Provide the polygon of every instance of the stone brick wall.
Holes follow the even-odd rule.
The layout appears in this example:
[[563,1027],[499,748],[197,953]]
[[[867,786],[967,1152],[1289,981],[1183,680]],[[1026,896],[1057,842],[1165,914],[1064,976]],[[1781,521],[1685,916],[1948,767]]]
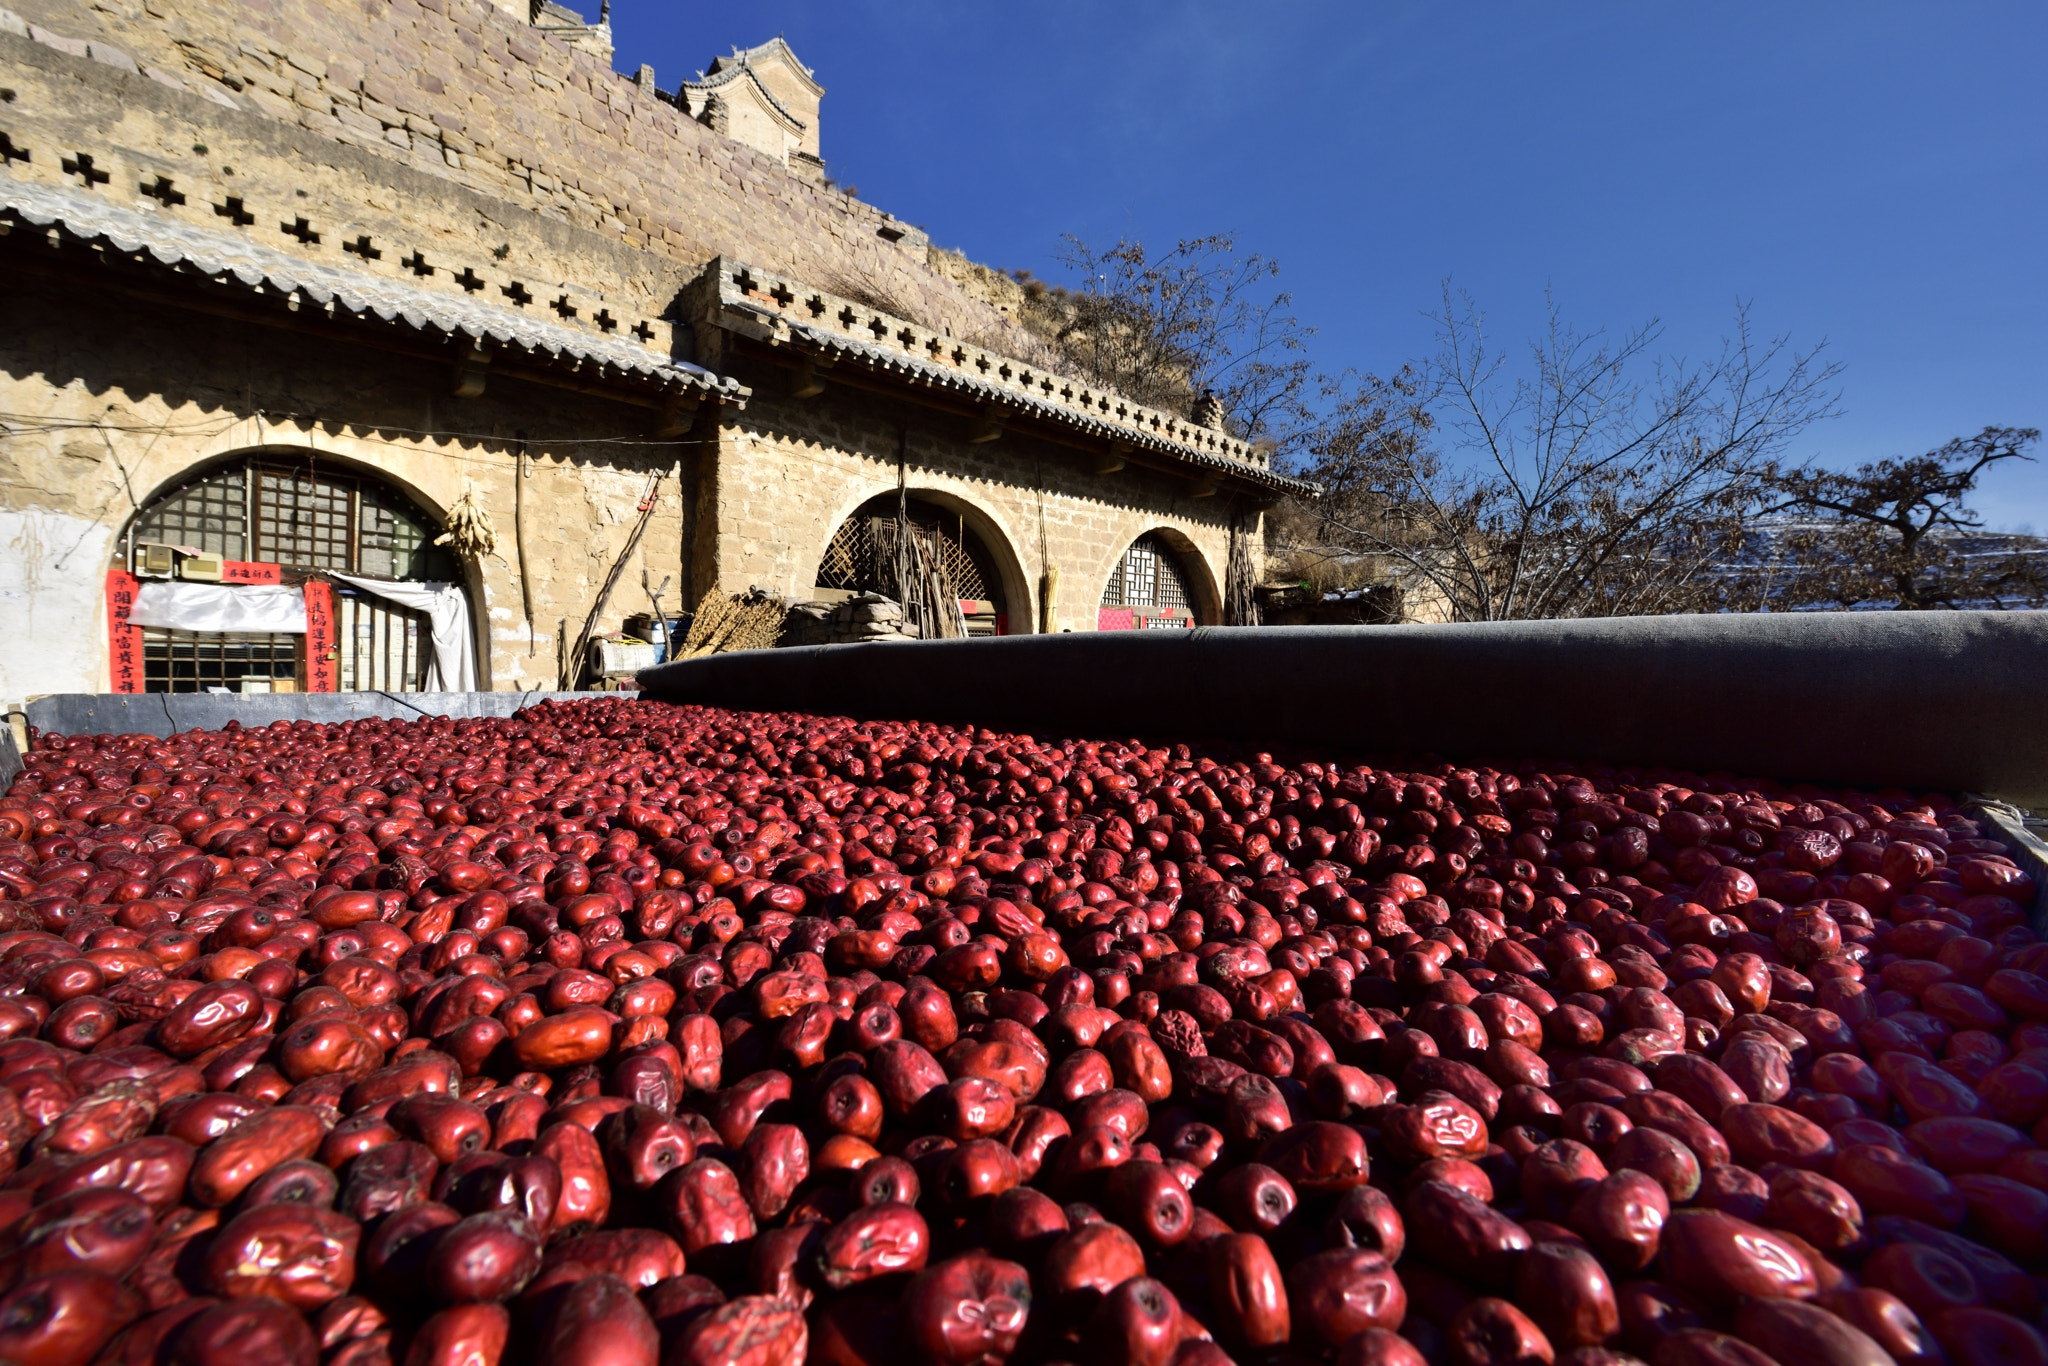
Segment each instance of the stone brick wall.
[[[255,449],[378,472],[439,516],[470,491],[494,520],[500,549],[470,581],[486,688],[553,686],[558,629],[574,635],[624,544],[649,475],[663,475],[653,521],[598,626],[646,609],[639,572],[676,576],[670,604],[760,584],[796,601],[809,596],[828,539],[855,506],[896,486],[900,459],[911,491],[958,511],[997,557],[1012,632],[1038,630],[1041,576],[1060,569],[1054,629],[1089,630],[1110,568],[1137,535],[1159,529],[1186,554],[1202,612],[1212,620],[1228,554],[1228,498],[1192,498],[1189,479],[1139,467],[1099,476],[1090,453],[1014,431],[975,445],[961,419],[895,393],[838,384],[798,401],[773,365],[722,365],[756,391],[746,411],[708,411],[678,440],[655,439],[655,415],[612,389],[583,393],[493,375],[479,397],[455,397],[446,364],[400,358],[342,330],[284,330],[206,311],[196,281],[175,299],[126,293],[121,272],[86,264],[83,273],[26,266],[0,290],[0,613],[17,648],[0,653],[0,700],[108,687],[103,578],[135,509],[196,468]],[[0,32],[0,178],[41,182],[417,289],[479,299],[587,333],[634,337],[651,352],[692,358],[700,342],[675,304],[720,252],[844,293],[848,279],[932,329],[1029,358],[1032,340],[1008,321],[1015,283],[907,237],[884,237],[885,214],[790,174],[483,0],[4,0]],[[524,532],[533,611],[529,632],[518,573],[516,472],[522,444],[530,459]]]
[[763,374],[747,411],[722,423],[714,460],[702,467],[704,521],[693,566],[697,593],[713,585],[732,593],[757,584],[797,601],[809,596],[826,546],[837,527],[867,499],[896,489],[899,452],[909,491],[958,512],[996,559],[1013,633],[1036,630],[1041,579],[1048,564],[1060,568],[1055,630],[1092,630],[1108,575],[1129,544],[1147,531],[1163,531],[1182,553],[1206,620],[1216,620],[1228,554],[1230,507],[1225,497],[1190,498],[1187,480],[1133,466],[1109,475],[1093,474],[1080,451],[1013,432],[988,444],[970,444],[961,420],[841,386],[806,401],[775,397],[773,374]]
[[[504,385],[475,399],[449,398],[444,377],[403,358],[131,302],[117,309],[75,307],[50,285],[10,286],[0,316],[0,619],[26,648],[0,652],[0,699],[107,688],[103,579],[133,513],[165,485],[215,460],[262,449],[295,462],[328,462],[376,472],[441,517],[470,489],[493,521],[500,549],[467,584],[479,625],[482,687],[500,689],[554,686],[558,622],[574,636],[627,536],[651,473],[663,473],[655,515],[602,621],[608,628],[647,605],[638,584],[644,566],[658,583],[682,558],[683,490],[676,471],[695,457],[689,442],[649,443],[639,410],[558,390]],[[518,578],[518,430],[529,431],[525,526],[535,631],[529,638]]]
[[[656,93],[483,0],[10,0],[11,12],[49,36],[113,54],[78,79],[98,85],[124,62],[231,104],[255,121],[307,131],[331,146],[354,149],[502,202],[493,219],[512,209],[571,224],[691,267],[723,252],[832,287],[836,281],[866,281],[930,324],[967,334],[1015,331],[1000,314],[927,265],[925,236],[878,208],[825,187],[694,121]],[[160,155],[196,176],[219,164],[189,153],[173,135]],[[264,193],[300,188],[237,168]]]
[[12,178],[85,190],[88,180],[64,167],[91,158],[93,196],[215,233],[429,291],[509,306],[512,298],[530,295],[526,310],[541,319],[595,334],[645,328],[650,349],[688,353],[690,343],[662,317],[700,265],[635,248],[617,233],[574,226],[359,147],[337,144],[310,130],[216,104],[198,93],[0,31],[0,70],[13,97],[0,105],[0,129],[14,150],[3,169]]

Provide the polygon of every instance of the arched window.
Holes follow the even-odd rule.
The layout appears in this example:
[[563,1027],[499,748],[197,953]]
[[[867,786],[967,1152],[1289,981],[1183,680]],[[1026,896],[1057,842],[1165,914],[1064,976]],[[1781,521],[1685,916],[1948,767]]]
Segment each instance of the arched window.
[[[1008,632],[1007,606],[993,555],[962,514],[913,496],[906,500],[910,523],[926,552],[940,568],[960,600],[970,636],[993,636]],[[891,492],[866,501],[838,528],[828,545],[816,578],[816,592],[822,601],[864,592],[890,592],[894,577],[887,570],[897,531],[897,496]]]
[[128,534],[132,545],[188,546],[226,560],[265,563],[302,571],[331,570],[407,580],[451,580],[457,565],[448,550],[431,544],[438,531],[434,519],[404,494],[373,476],[335,465],[272,454],[249,457],[209,469],[157,495],[135,520]]
[[1105,587],[1098,612],[1098,629],[1186,629],[1196,624],[1189,579],[1178,554],[1159,533],[1148,533],[1132,543],[1111,573]]
[[[363,589],[326,578],[333,572],[385,580],[460,582],[459,565],[451,552],[432,543],[440,531],[435,518],[398,489],[369,473],[297,453],[263,452],[210,467],[158,493],[131,522],[124,545],[126,568],[142,580],[201,579],[287,584],[324,583],[332,600],[334,636],[333,685],[339,690],[419,690],[431,647],[427,618]],[[150,626],[140,628],[144,692],[297,691],[307,684],[305,637],[294,634],[189,630]]]

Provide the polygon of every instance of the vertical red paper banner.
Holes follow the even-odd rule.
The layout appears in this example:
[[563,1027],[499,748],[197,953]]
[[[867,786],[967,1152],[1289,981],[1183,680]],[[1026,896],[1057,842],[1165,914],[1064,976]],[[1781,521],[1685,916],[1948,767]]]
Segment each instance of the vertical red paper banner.
[[137,576],[123,570],[108,570],[106,588],[109,640],[109,675],[111,692],[118,694],[140,694],[144,692],[142,629],[129,621],[139,586]]
[[331,584],[309,580],[303,587],[307,627],[305,642],[306,669],[301,688],[307,692],[336,692],[337,669],[334,657],[336,644]]

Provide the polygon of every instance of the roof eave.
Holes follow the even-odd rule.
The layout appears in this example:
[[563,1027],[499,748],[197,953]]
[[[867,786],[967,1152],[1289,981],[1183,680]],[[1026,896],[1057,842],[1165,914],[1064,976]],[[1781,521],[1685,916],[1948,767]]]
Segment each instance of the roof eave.
[[93,250],[102,260],[121,259],[201,289],[230,287],[251,303],[274,302],[293,314],[308,313],[332,320],[400,328],[439,344],[467,342],[516,354],[527,365],[575,376],[574,389],[617,387],[699,397],[742,406],[750,392],[735,380],[627,343],[592,337],[524,317],[495,306],[446,296],[321,263],[303,262],[285,253],[204,232],[181,223],[157,223],[141,213],[33,183],[0,179],[0,231],[23,228],[57,233],[60,241]]
[[[750,268],[721,260],[710,267],[718,273],[717,305],[710,320],[731,333],[795,354],[831,355],[835,362],[850,359],[874,373],[892,376],[908,386],[942,390],[996,409],[1087,437],[1105,450],[1140,451],[1202,476],[1256,488],[1265,493],[1320,498],[1322,487],[1260,465],[1207,452],[1167,436],[1085,414],[1072,407],[902,352],[793,318],[788,313],[740,295],[727,286],[730,278],[751,276]],[[1036,372],[1037,367],[974,347],[975,354]],[[1135,411],[1156,421],[1169,416],[1121,404],[1117,412]],[[1183,419],[1173,418],[1174,430],[1196,430]],[[827,296],[807,288],[805,292],[821,302]],[[891,317],[889,327],[910,325]],[[1230,446],[1249,448],[1249,444],[1230,440]]]

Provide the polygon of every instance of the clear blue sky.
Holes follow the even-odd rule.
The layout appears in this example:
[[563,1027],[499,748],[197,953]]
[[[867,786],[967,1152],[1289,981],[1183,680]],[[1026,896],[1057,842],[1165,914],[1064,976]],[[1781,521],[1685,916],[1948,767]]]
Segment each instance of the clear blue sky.
[[[1154,244],[1221,231],[1280,261],[1324,367],[1388,371],[1429,349],[1429,310],[1446,276],[1475,295],[1499,340],[1528,336],[1551,286],[1572,323],[1617,331],[1658,316],[1671,354],[1710,353],[1744,298],[1760,331],[1828,345],[1843,368],[1841,418],[1812,430],[1797,454],[1837,465],[1925,449],[1988,424],[2048,427],[2048,12],[2040,3],[1693,4],[1052,2],[936,3],[931,0],[614,0],[618,67],[650,63],[667,89],[725,51],[782,33],[828,89],[820,118],[824,152],[835,179],[981,262],[1055,277],[1061,233],[1107,242],[1127,233]],[[2048,451],[1996,480],[1978,501],[1994,525],[2048,531]]]

